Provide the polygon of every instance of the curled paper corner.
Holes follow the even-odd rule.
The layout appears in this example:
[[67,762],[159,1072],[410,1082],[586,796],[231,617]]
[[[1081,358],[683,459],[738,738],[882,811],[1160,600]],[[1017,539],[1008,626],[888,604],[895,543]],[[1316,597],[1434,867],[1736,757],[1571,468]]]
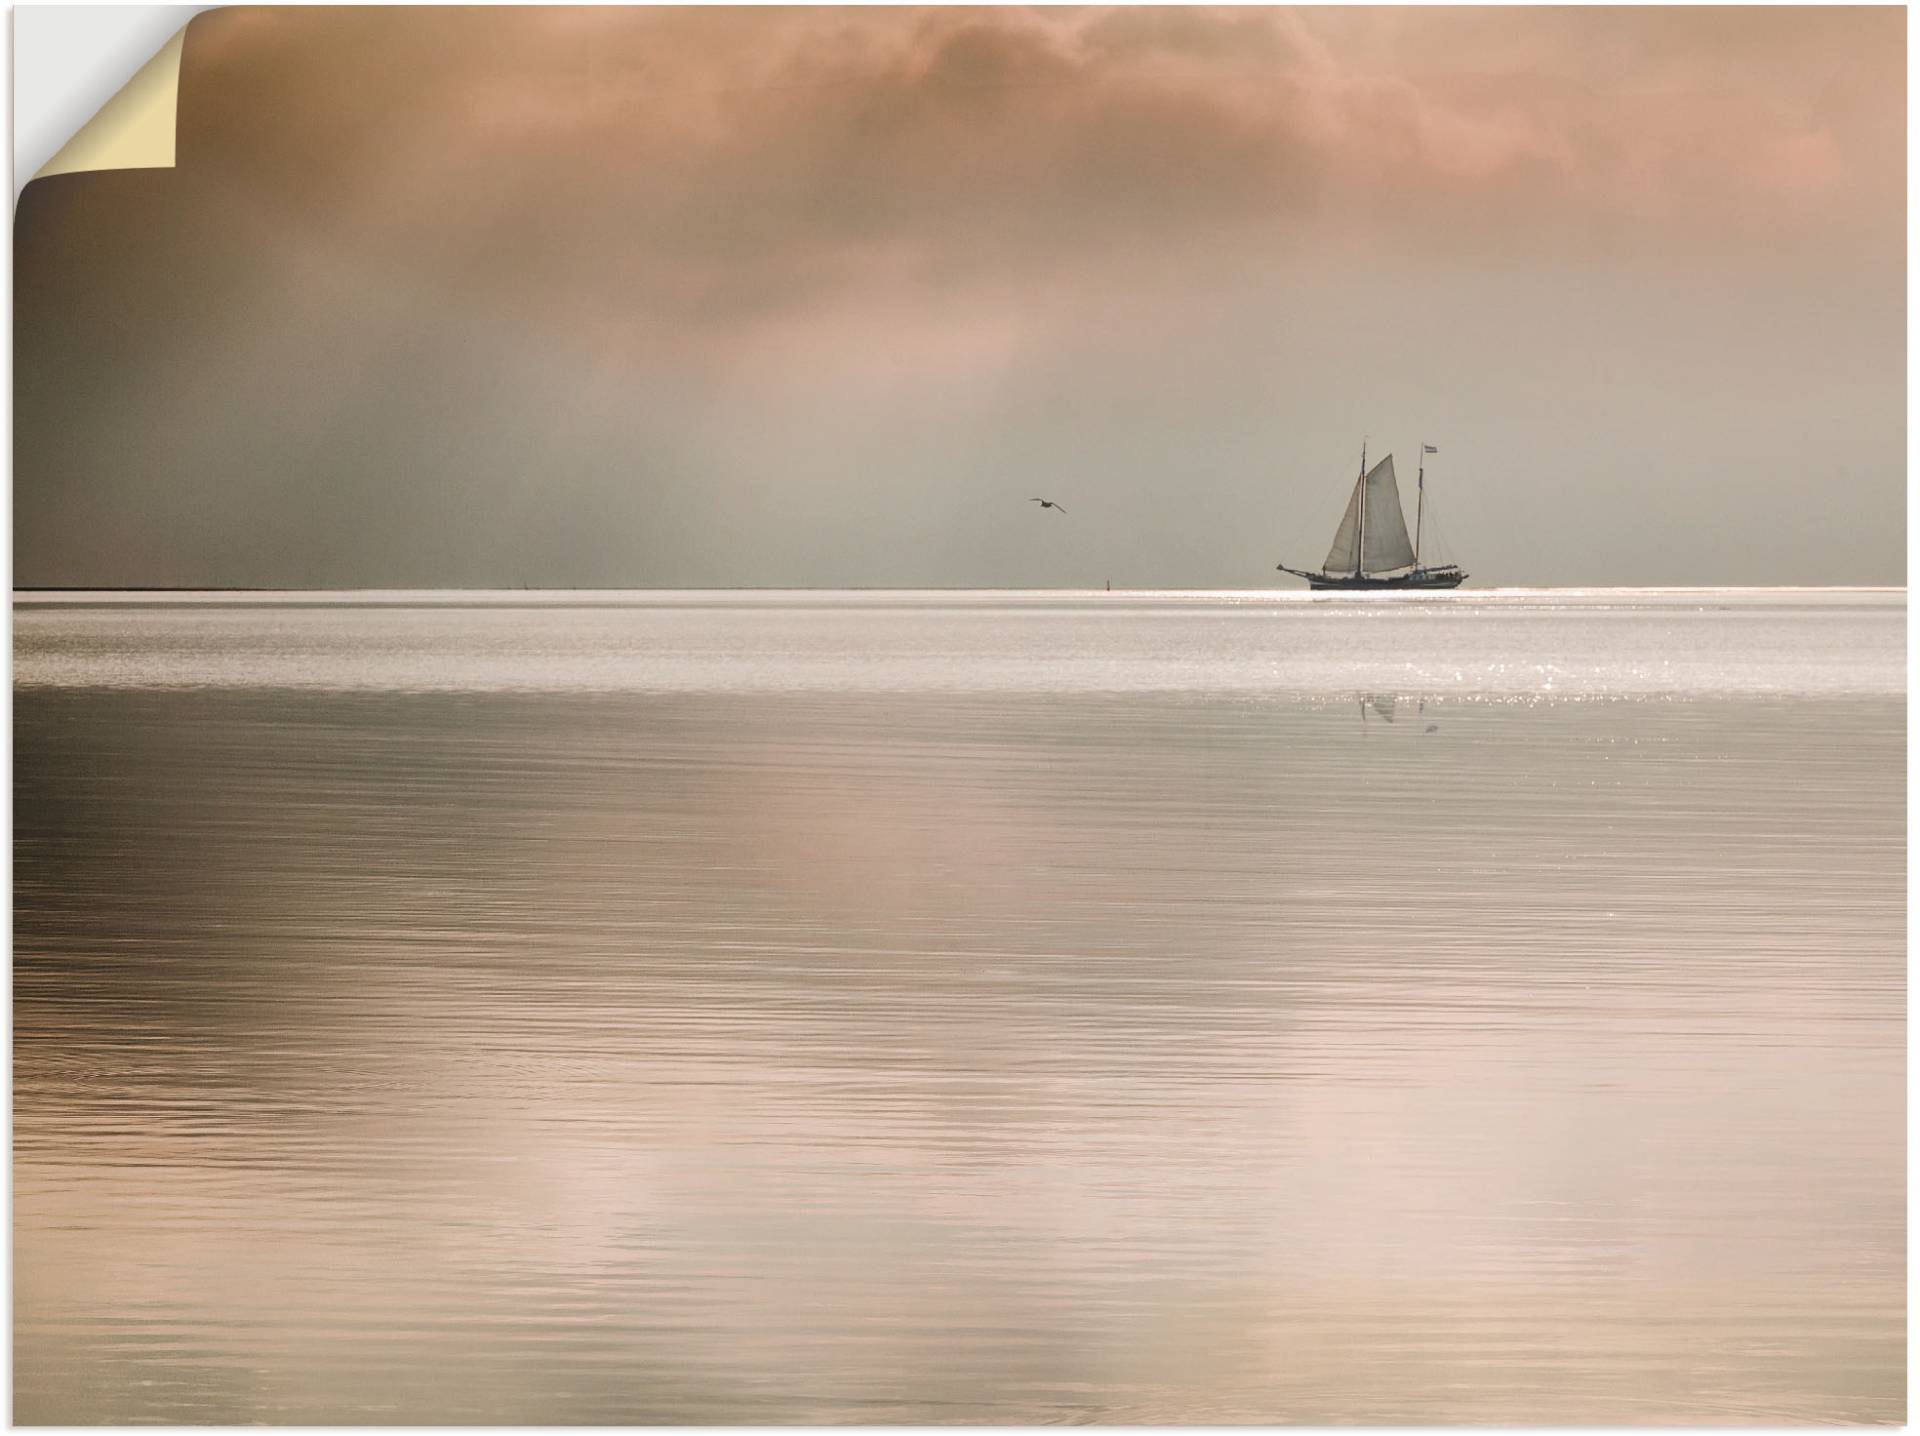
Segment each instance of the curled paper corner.
[[181,63],[187,26],[182,26],[33,177],[39,179],[54,175],[101,170],[175,167],[176,161],[177,106]]

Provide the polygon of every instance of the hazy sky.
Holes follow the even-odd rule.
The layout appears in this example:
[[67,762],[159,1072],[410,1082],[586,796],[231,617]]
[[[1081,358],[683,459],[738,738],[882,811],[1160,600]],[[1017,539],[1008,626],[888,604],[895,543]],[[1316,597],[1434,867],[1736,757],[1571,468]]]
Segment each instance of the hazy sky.
[[1421,440],[1439,445],[1428,479],[1446,547],[1483,584],[1904,582],[1905,18],[1900,8],[1498,9],[387,9],[229,8],[194,20],[184,50],[177,169],[50,177],[27,186],[16,217],[15,581],[27,585],[970,585],[1261,586],[1323,558],[1366,441],[1410,477]]

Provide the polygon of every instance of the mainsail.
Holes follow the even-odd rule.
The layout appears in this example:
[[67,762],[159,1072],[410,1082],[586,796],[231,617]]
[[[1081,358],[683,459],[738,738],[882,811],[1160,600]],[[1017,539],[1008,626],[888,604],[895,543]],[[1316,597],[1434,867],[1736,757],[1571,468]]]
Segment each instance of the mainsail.
[[[1358,480],[1323,566],[1326,573],[1373,573],[1408,567],[1414,563],[1414,552],[1405,526],[1391,454]],[[1360,552],[1362,536],[1361,505],[1365,502],[1364,553]]]
[[1390,454],[1365,477],[1366,506],[1362,571],[1372,573],[1413,566],[1414,552],[1407,532],[1392,459]]

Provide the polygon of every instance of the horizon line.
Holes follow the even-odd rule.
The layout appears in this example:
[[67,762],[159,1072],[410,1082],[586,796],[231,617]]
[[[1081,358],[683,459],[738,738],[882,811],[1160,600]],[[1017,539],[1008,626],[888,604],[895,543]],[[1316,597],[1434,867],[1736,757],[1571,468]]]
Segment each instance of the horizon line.
[[[659,585],[612,587],[578,585],[529,587],[381,585],[331,586],[223,585],[55,585],[15,586],[9,591],[16,596],[106,594],[448,594],[531,595],[584,593],[1001,593],[1094,594],[1313,594],[1314,590],[1289,586],[1104,588],[1079,586],[1040,587],[1000,585]],[[1506,585],[1418,593],[1411,596],[1444,599],[1473,594],[1596,592],[1906,592],[1907,583],[1890,584],[1624,584]],[[1389,598],[1409,595],[1389,592]]]

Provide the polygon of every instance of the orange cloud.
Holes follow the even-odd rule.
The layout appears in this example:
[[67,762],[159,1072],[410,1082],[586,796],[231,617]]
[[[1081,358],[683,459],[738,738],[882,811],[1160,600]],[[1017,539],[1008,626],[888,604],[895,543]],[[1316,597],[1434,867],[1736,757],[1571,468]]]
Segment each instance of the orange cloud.
[[1204,265],[1225,243],[1437,250],[1575,261],[1625,246],[1649,262],[1728,261],[1781,244],[1888,245],[1899,222],[1902,93],[1898,10],[1720,10],[1708,15],[1609,10],[753,10],[227,10],[197,20],[189,49],[182,165],[210,186],[402,269],[427,268],[452,288],[533,287],[589,310],[611,303],[669,326],[747,320],[910,271],[925,285],[1020,287],[1171,251]]

